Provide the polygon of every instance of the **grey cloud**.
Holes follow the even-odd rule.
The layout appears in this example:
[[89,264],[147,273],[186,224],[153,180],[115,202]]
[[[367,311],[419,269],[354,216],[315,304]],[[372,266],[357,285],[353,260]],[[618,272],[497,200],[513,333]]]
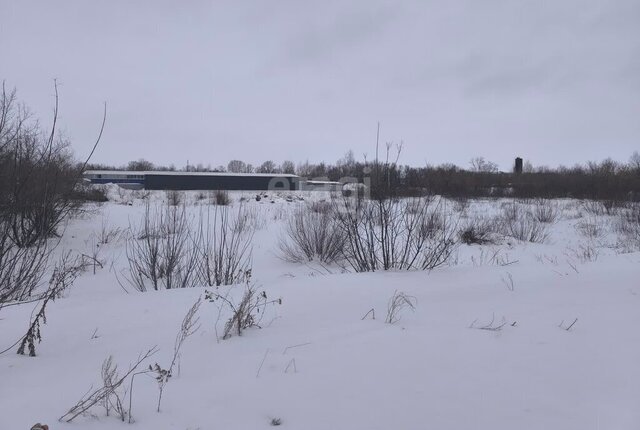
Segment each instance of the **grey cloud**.
[[3,0],[0,4],[0,50],[3,54],[0,79],[18,88],[19,95],[45,121],[51,111],[52,78],[61,81],[62,122],[79,154],[93,141],[103,99],[108,102],[109,116],[103,144],[95,160],[116,163],[143,156],[161,164],[195,162],[217,165],[238,157],[255,164],[265,159],[334,160],[351,147],[355,154],[371,153],[377,120],[382,121],[383,141],[404,139],[406,163],[445,162],[464,164],[474,155],[483,155],[507,168],[516,152],[537,164],[565,164],[608,156],[623,160],[638,148],[640,101],[640,0],[567,0],[560,2],[515,2],[498,0],[449,2],[418,0],[398,2],[374,0],[312,2],[290,1],[136,1],[91,2],[72,0],[30,2]]

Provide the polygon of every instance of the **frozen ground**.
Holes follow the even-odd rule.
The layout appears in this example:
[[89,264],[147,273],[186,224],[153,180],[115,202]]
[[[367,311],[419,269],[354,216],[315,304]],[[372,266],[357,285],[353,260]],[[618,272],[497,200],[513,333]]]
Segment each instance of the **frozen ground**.
[[[100,407],[68,424],[56,421],[91,387],[99,387],[101,363],[111,354],[122,372],[145,350],[157,345],[159,351],[144,364],[169,364],[175,337],[185,312],[204,292],[204,288],[149,292],[123,291],[115,276],[127,267],[124,235],[101,248],[100,255],[106,262],[104,268],[84,273],[66,295],[49,306],[37,357],[18,356],[12,351],[0,356],[0,430],[25,430],[39,420],[54,429],[268,429],[276,418],[286,429],[639,429],[640,421],[640,257],[613,231],[614,216],[589,214],[578,201],[560,200],[561,218],[549,227],[549,237],[544,244],[524,243],[508,238],[495,245],[461,245],[450,265],[428,272],[345,273],[338,267],[287,263],[278,258],[277,242],[285,218],[294,206],[306,203],[279,198],[247,201],[256,214],[253,259],[253,279],[271,298],[282,297],[282,305],[267,308],[262,329],[249,329],[243,336],[217,341],[216,334],[217,304],[204,302],[199,309],[201,329],[184,343],[178,371],[164,389],[161,412],[156,413],[157,382],[147,375],[137,376],[132,397],[134,424],[123,423]],[[115,201],[94,208],[90,214],[70,221],[58,249],[90,254],[102,225],[123,229],[138,222],[144,210],[143,201],[113,190]],[[0,312],[0,350],[25,333],[34,304],[7,307]],[[384,323],[388,301],[397,290],[417,298],[415,311],[406,310],[395,325]],[[474,201],[465,211],[465,217],[496,214],[505,201]],[[361,319],[373,308],[376,317]],[[195,206],[196,194],[189,194],[189,202]],[[158,192],[151,199],[160,200],[165,196]],[[235,205],[241,194],[233,194]]]

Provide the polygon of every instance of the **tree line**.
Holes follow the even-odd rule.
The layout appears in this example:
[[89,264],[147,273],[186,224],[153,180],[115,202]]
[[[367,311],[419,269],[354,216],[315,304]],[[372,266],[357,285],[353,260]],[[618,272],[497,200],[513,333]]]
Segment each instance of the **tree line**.
[[530,162],[525,161],[522,172],[500,172],[497,164],[481,157],[473,157],[466,168],[449,163],[434,166],[430,165],[419,167],[399,164],[398,159],[401,148],[397,148],[396,158],[387,154],[384,161],[356,160],[351,150],[334,163],[295,163],[288,160],[279,164],[269,159],[256,167],[241,160],[232,160],[225,166],[188,165],[182,168],[158,166],[144,159],[129,162],[126,166],[117,167],[95,164],[87,166],[92,169],[144,171],[163,170],[197,172],[266,173],[279,173],[296,174],[302,177],[335,181],[348,179],[370,183],[373,193],[405,196],[415,196],[429,193],[452,197],[498,197],[509,196],[527,198],[539,197],[552,198],[588,198],[602,200],[640,200],[640,153],[634,152],[626,163],[608,159],[588,162],[570,167],[561,166],[553,168],[545,166],[534,167]]

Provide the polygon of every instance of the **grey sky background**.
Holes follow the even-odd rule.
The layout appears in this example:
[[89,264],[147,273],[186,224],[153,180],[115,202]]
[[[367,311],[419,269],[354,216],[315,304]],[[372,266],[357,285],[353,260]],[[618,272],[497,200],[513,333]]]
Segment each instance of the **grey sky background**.
[[358,158],[374,156],[377,120],[381,122],[381,141],[405,142],[401,163],[419,165],[452,162],[465,167],[472,156],[483,156],[508,170],[516,154],[537,165],[566,165],[609,157],[624,161],[640,146],[640,0],[568,0],[546,1],[487,0],[445,1],[176,1],[0,0],[0,76],[46,125],[51,117],[54,77],[60,82],[60,122],[78,157],[87,154],[100,126],[103,100],[108,106],[107,127],[93,161],[116,164],[143,157],[157,164],[226,164],[231,158],[257,164],[265,160],[335,161],[351,148]]

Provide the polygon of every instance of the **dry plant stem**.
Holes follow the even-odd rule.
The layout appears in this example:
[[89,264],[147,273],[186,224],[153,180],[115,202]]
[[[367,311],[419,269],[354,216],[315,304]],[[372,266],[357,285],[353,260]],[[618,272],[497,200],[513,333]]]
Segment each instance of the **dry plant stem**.
[[375,312],[374,308],[372,308],[360,319],[363,320],[367,318],[367,316],[372,315],[372,319],[375,320]]
[[103,386],[87,395],[84,395],[69,411],[59,418],[59,421],[70,422],[79,416],[86,413],[94,406],[105,400],[107,397],[112,395],[114,390],[120,387],[130,375],[134,373],[138,366],[157,352],[157,347],[154,346],[138,357],[137,361],[133,364],[125,374],[108,386],[103,385]]
[[573,326],[577,323],[578,319],[579,318],[575,318],[573,322],[568,326],[565,329],[564,324],[564,320],[560,323],[559,327],[566,331],[570,331]]
[[66,252],[62,256],[55,268],[51,277],[49,287],[44,295],[42,303],[38,312],[30,325],[28,330],[21,340],[17,353],[21,355],[25,355],[25,350],[28,346],[29,352],[29,356],[36,357],[36,352],[35,345],[37,340],[38,344],[42,339],[41,332],[41,323],[46,323],[46,307],[50,301],[55,301],[55,299],[61,296],[63,292],[71,286],[83,269],[82,263],[71,257],[71,252]]
[[134,372],[131,376],[130,382],[129,399],[128,419],[128,423],[131,424],[133,420],[132,412],[132,408],[133,390],[135,377],[138,375],[151,373],[150,372],[149,370],[145,370],[138,372]]
[[282,353],[284,355],[291,349],[300,347],[309,345],[312,343],[310,342],[305,342],[305,343],[294,345],[288,346],[285,348],[284,349]]
[[256,378],[258,378],[261,370],[263,366],[267,356],[269,352],[269,349],[267,349],[262,359],[256,374]]
[[243,331],[250,327],[256,327],[261,328],[260,323],[264,315],[264,310],[268,304],[282,304],[282,298],[269,300],[265,292],[258,293],[255,286],[250,281],[250,272],[246,273],[245,290],[238,304],[229,298],[230,289],[224,296],[216,292],[206,291],[205,299],[211,302],[221,301],[222,305],[219,308],[218,322],[224,308],[227,307],[231,310],[232,314],[225,324],[222,339],[229,339],[234,333],[241,337]]
[[174,343],[174,349],[172,359],[168,369],[163,369],[156,363],[155,368],[151,367],[149,370],[156,373],[156,379],[158,383],[159,393],[157,405],[157,412],[160,412],[160,407],[164,389],[169,380],[173,375],[173,369],[177,362],[182,347],[185,341],[200,328],[199,319],[196,315],[202,302],[202,298],[199,298],[191,307],[184,317]]
[[[500,331],[507,323],[505,318],[503,317],[500,324],[495,325],[495,314],[493,314],[491,319],[489,323],[485,324],[486,325],[476,327],[475,324],[477,321],[477,319],[472,322],[470,326],[470,328],[475,328],[480,330],[495,331]],[[511,326],[515,326],[515,323]]]
[[401,319],[400,314],[406,309],[415,310],[417,299],[402,292],[398,292],[396,289],[388,304],[387,315],[385,322],[389,324],[393,324],[397,322]]

